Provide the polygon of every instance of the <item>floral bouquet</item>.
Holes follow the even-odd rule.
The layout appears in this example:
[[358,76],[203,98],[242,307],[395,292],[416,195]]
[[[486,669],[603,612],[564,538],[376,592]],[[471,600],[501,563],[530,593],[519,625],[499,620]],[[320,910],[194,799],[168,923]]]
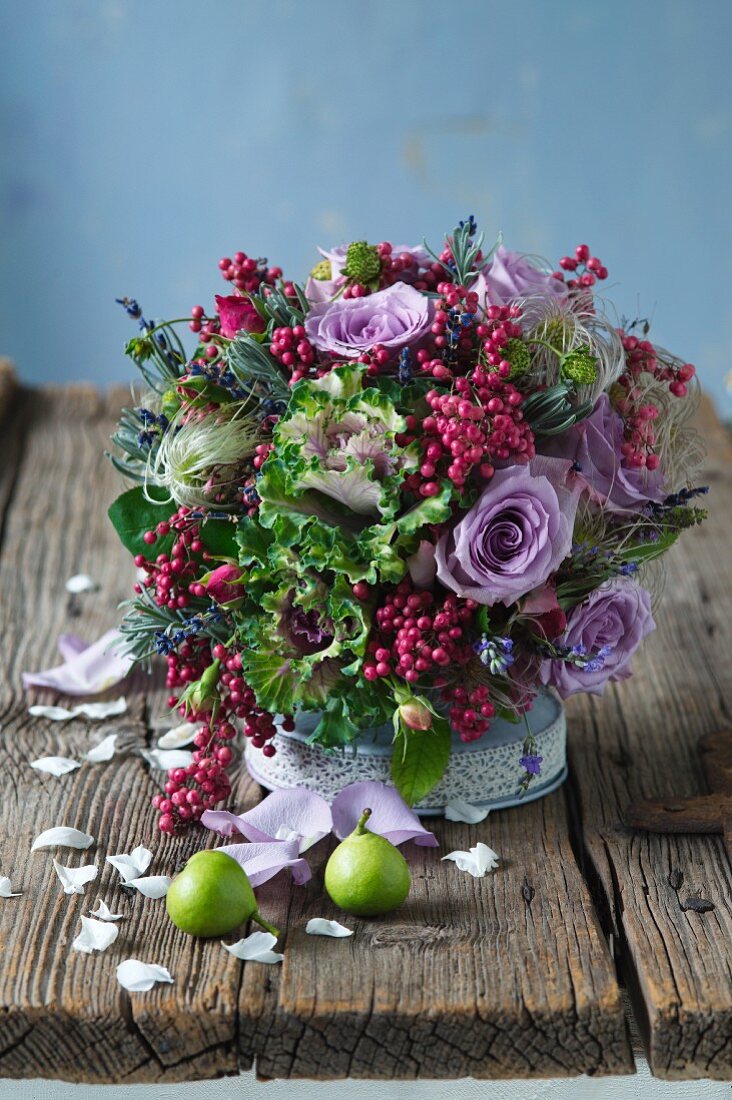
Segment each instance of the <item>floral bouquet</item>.
[[[440,250],[360,241],[324,252],[303,287],[284,278],[280,269],[240,252],[218,264],[232,291],[180,321],[149,322],[131,298],[121,302],[141,329],[127,347],[148,389],[138,408],[123,410],[111,459],[135,485],[113,503],[109,516],[140,571],[121,629],[134,660],[165,656],[171,707],[196,726],[193,764],[170,771],[164,792],[155,797],[161,831],[171,833],[227,797],[233,740],[241,733],[267,757],[276,754],[279,731],[292,731],[302,711],[317,712],[311,740],[327,751],[347,745],[369,730],[394,722],[392,781],[411,805],[432,789],[448,764],[453,734],[466,741],[483,738],[496,715],[526,727],[517,764],[517,784],[525,790],[542,765],[527,717],[538,691],[601,693],[606,682],[629,677],[632,653],[653,627],[652,592],[659,589],[656,561],[686,528],[702,520],[691,479],[702,455],[689,419],[695,368],[649,342],[645,321],[611,323],[595,290],[608,271],[582,244],[554,270],[499,243],[488,251],[472,217],[454,229]],[[186,320],[199,342],[189,356],[175,331]]]

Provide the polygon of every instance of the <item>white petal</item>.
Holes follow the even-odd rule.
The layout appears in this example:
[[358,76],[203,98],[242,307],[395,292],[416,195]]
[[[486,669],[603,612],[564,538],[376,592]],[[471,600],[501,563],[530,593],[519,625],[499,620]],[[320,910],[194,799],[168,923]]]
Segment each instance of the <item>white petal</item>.
[[98,899],[96,909],[90,911],[91,916],[103,921],[117,921],[124,918],[124,914],[121,913],[117,914],[113,913],[102,899]]
[[157,747],[164,750],[179,749],[191,743],[196,733],[201,726],[200,723],[183,722],[179,725],[169,730],[157,740]]
[[36,770],[56,776],[61,776],[70,772],[80,767],[80,762],[66,757],[56,756],[40,757],[32,762],[30,766]]
[[490,812],[488,808],[483,809],[473,805],[460,799],[455,799],[446,804],[444,816],[446,820],[471,824],[477,824],[483,821],[487,817]]
[[83,894],[85,885],[97,878],[98,869],[96,865],[85,865],[78,868],[63,866],[54,858],[53,866],[66,894]]
[[152,750],[141,750],[141,754],[151,768],[156,769],[167,770],[171,768],[184,768],[194,761],[192,752],[180,749],[164,750],[154,749]]
[[127,703],[125,697],[119,697],[118,699],[107,702],[98,702],[81,704],[74,708],[73,712],[73,716],[84,716],[93,719],[102,719],[108,717],[119,715],[126,712],[127,708]]
[[280,963],[285,955],[270,950],[277,944],[277,939],[271,932],[255,932],[231,945],[222,944],[225,950],[239,959],[247,961],[255,961],[269,964]]
[[475,877],[483,877],[487,872],[495,869],[498,865],[498,855],[489,847],[480,841],[475,847],[471,848],[469,852],[455,851],[441,858],[454,861],[459,869],[468,873]]
[[339,922],[322,918],[313,918],[308,921],[305,930],[307,934],[333,937],[338,938],[353,936],[353,931],[340,924]]
[[152,860],[152,852],[143,846],[138,846],[129,854],[124,853],[106,857],[106,861],[112,865],[119,873],[124,884],[141,877],[148,868]]
[[60,721],[67,720],[73,717],[73,712],[69,709],[57,706],[37,704],[28,708],[28,712],[31,716],[44,717],[54,721]]
[[156,982],[165,982],[172,983],[174,980],[166,968],[157,964],[148,964],[136,959],[128,959],[119,964],[116,969],[117,980],[128,992],[145,992],[151,989]]
[[123,883],[123,886],[136,889],[144,896],[149,898],[158,899],[164,897],[167,893],[172,881],[170,877],[166,876],[152,876],[139,878]]
[[78,849],[86,849],[95,843],[94,837],[77,829],[63,826],[52,828],[44,831],[33,842],[31,852],[45,848],[58,847],[68,847]]
[[85,592],[93,592],[97,590],[98,586],[90,576],[86,574],[76,574],[68,579],[65,586],[67,592],[74,594],[79,594]]
[[0,898],[4,899],[21,896],[21,893],[12,893],[11,881],[8,877],[0,876]]
[[113,756],[115,752],[115,746],[118,734],[114,733],[109,735],[85,754],[88,762],[97,763],[109,761]]
[[119,934],[119,928],[115,925],[81,915],[82,930],[72,943],[72,949],[90,954],[94,951],[104,951],[116,940]]
[[43,717],[56,721],[63,721],[82,716],[92,719],[100,719],[121,714],[128,708],[125,697],[121,697],[116,700],[105,702],[88,703],[80,704],[70,709],[58,706],[42,705],[29,706],[28,713],[34,716]]

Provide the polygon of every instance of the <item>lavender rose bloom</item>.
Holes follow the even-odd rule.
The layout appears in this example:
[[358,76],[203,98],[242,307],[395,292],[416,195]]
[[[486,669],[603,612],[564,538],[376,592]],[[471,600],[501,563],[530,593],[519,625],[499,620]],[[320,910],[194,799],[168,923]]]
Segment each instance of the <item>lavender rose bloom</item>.
[[484,286],[488,304],[503,305],[509,304],[516,299],[534,296],[549,297],[559,299],[566,297],[568,291],[566,284],[536,267],[524,254],[507,251],[503,245],[499,245],[494,252],[489,263],[483,269],[482,274],[483,282],[473,287],[480,294]]
[[622,419],[614,410],[607,394],[602,392],[591,415],[558,436],[544,438],[540,444],[543,453],[555,457],[567,459],[576,465],[579,475],[591,497],[613,513],[631,513],[639,511],[648,500],[659,501],[664,499],[663,474],[661,470],[650,471],[644,468],[634,468],[626,465],[621,450],[624,439],[624,427]]
[[343,359],[354,359],[377,344],[394,350],[416,343],[428,330],[432,321],[432,312],[429,299],[410,286],[400,282],[363,298],[341,299],[314,305],[305,322],[307,337],[318,349]]
[[539,457],[528,466],[512,466],[495,472],[488,486],[471,510],[439,540],[435,552],[438,580],[459,595],[489,606],[498,602],[509,605],[546,581],[570,552],[579,487],[575,485],[570,462]]
[[629,665],[635,651],[645,636],[655,629],[648,592],[632,581],[616,578],[595,589],[582,604],[576,606],[568,616],[567,629],[556,644],[582,648],[590,659],[588,667],[582,669],[568,662],[556,659],[545,660],[542,664],[538,675],[542,683],[554,687],[563,698],[579,692],[602,694],[606,682],[624,680],[631,675]]

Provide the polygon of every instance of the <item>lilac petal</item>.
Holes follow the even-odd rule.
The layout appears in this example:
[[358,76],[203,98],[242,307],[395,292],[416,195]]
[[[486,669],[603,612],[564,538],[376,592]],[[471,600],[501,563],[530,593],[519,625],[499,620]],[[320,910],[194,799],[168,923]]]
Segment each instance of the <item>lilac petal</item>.
[[383,836],[397,846],[411,839],[419,846],[437,847],[439,843],[433,833],[425,829],[417,816],[404,801],[396,789],[376,781],[367,781],[352,784],[344,788],[336,797],[332,805],[333,828],[336,835],[342,840],[354,830],[364,809],[369,808],[373,811],[367,825],[370,830]]
[[99,639],[68,660],[62,665],[37,673],[23,673],[23,683],[26,688],[32,685],[48,687],[67,695],[84,695],[97,694],[104,691],[124,678],[132,668],[133,660],[131,656],[123,656],[114,646],[122,638],[118,631],[110,630]]
[[290,868],[295,884],[302,885],[311,878],[311,871],[306,861],[299,857],[297,840],[289,841],[271,841],[267,843],[256,843],[228,845],[215,849],[232,857],[243,867],[253,887],[258,887],[286,868]]
[[206,810],[202,815],[200,821],[203,826],[216,832],[222,837],[226,838],[236,835],[244,835],[242,818],[230,812],[226,811]]
[[89,644],[76,635],[70,634],[61,634],[57,641],[57,646],[60,656],[64,662],[68,662],[88,648]]
[[[275,840],[298,840],[301,853],[331,832],[333,822],[330,806],[321,796],[304,788],[298,788],[275,790],[254,807],[238,817],[236,827],[249,841],[264,842]],[[208,818],[217,814],[217,810],[203,816],[203,823],[210,827]]]

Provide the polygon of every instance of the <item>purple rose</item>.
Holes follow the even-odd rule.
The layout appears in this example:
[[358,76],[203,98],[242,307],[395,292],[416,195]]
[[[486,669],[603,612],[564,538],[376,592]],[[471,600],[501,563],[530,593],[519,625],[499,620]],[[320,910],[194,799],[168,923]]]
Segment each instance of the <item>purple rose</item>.
[[591,592],[584,602],[573,609],[568,617],[566,632],[555,644],[574,648],[577,656],[587,661],[586,668],[557,658],[543,661],[539,671],[541,683],[554,687],[563,698],[579,692],[601,694],[607,682],[623,680],[632,675],[629,666],[633,654],[645,636],[655,629],[649,593],[633,581],[616,578]]
[[516,299],[535,296],[564,299],[568,292],[566,284],[540,269],[527,257],[521,253],[509,252],[503,245],[499,245],[494,252],[490,262],[483,268],[482,277],[473,287],[482,297],[481,290],[484,288],[488,304],[503,305],[509,304]]
[[544,583],[570,552],[579,487],[575,485],[570,462],[537,457],[528,467],[515,465],[495,472],[488,486],[471,510],[439,540],[436,548],[437,576],[441,583],[459,595],[487,605],[501,602],[508,605]]
[[544,454],[569,460],[573,463],[592,498],[611,512],[622,513],[638,512],[648,500],[659,501],[664,499],[663,475],[660,469],[654,471],[626,466],[621,449],[624,438],[624,425],[621,416],[614,410],[607,394],[602,392],[591,415],[561,434],[541,440],[541,449]]
[[429,299],[408,285],[400,282],[385,289],[361,298],[343,299],[315,304],[305,322],[306,335],[316,347],[339,358],[354,359],[377,344],[395,350],[415,343],[428,331],[433,317]]

